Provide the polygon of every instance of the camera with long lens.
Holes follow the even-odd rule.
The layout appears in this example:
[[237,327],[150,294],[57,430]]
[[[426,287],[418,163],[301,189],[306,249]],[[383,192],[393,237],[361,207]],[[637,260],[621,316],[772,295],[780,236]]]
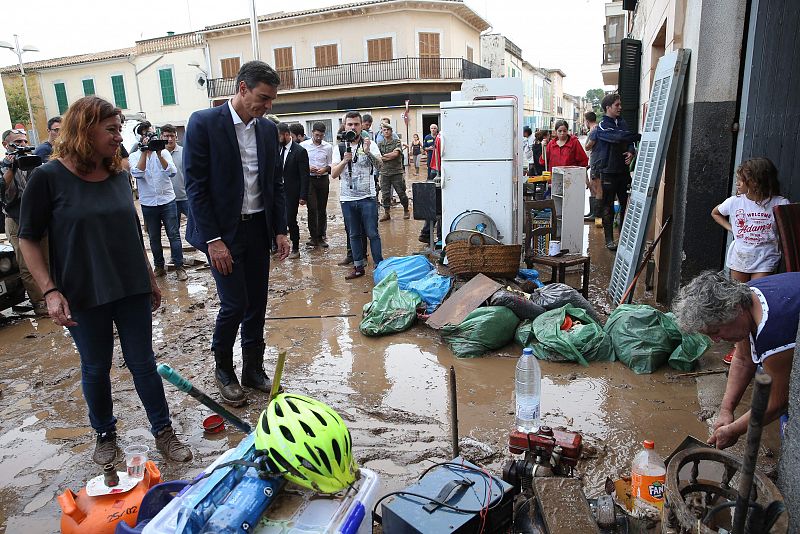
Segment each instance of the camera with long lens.
[[21,146],[14,144],[10,144],[7,150],[6,154],[15,157],[14,162],[14,168],[24,171],[29,171],[41,165],[43,161],[39,155],[30,154],[35,150],[35,146]]
[[357,140],[359,136],[356,132],[352,130],[349,130],[342,133],[342,137],[344,141],[351,143]]

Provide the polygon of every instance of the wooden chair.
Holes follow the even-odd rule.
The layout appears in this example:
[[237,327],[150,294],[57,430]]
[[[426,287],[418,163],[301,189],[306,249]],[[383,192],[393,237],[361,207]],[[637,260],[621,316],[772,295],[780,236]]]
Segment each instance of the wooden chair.
[[[557,220],[555,206],[555,202],[551,199],[546,200],[527,200],[523,202],[524,216],[524,233],[525,237],[524,248],[524,260],[528,268],[532,268],[532,260],[537,251],[536,244],[539,237],[549,235],[551,239],[555,239],[557,235]],[[532,229],[533,219],[531,215],[532,210],[545,210],[550,209],[550,226]]]

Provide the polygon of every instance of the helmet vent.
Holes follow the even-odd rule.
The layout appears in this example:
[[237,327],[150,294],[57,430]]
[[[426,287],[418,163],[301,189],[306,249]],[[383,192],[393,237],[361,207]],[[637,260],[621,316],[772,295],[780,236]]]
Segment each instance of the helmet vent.
[[284,415],[283,411],[281,407],[281,404],[276,402],[277,403],[274,403],[275,408],[275,412],[278,417],[283,417]]
[[306,449],[310,456],[314,462],[319,463],[319,460],[317,456],[308,444],[309,443],[304,443]]
[[286,403],[293,412],[299,415],[301,412],[300,410],[292,400],[288,399],[286,399]]
[[351,453],[351,436],[348,429],[345,429],[344,435],[345,443],[345,455],[350,455]]
[[300,426],[301,426],[307,435],[312,438],[315,438],[316,436],[311,427],[306,424],[305,422],[301,421],[299,421]]
[[321,448],[317,447],[317,452],[322,462],[325,466],[326,470],[330,473],[332,471],[331,464],[326,453]]
[[284,438],[292,443],[296,443],[293,435],[289,428],[283,425],[279,425],[279,428]]
[[301,461],[301,465],[306,469],[313,472],[314,473],[320,475],[322,475],[317,467],[308,460],[302,457],[298,456],[298,457]]
[[337,440],[333,438],[332,443],[332,449],[334,454],[334,458],[337,465],[341,465],[342,457],[342,456],[339,444]]
[[268,435],[270,434],[270,430],[269,426],[268,417],[261,417],[261,426],[264,433]]
[[298,478],[306,480],[308,478],[295,468],[274,448],[270,448],[270,456],[279,467],[280,468]]
[[328,424],[325,418],[316,410],[310,410],[323,426],[328,426]]

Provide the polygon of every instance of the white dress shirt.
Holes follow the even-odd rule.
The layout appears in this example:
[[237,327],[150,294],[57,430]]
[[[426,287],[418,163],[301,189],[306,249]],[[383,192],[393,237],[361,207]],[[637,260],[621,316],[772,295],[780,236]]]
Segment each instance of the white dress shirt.
[[165,149],[159,153],[163,159],[167,161],[167,169],[163,168],[156,152],[151,152],[145,165],[145,171],[137,168],[143,153],[141,149],[129,155],[130,172],[137,180],[140,204],[146,206],[159,206],[167,204],[176,199],[173,187],[171,177],[176,174],[177,170],[169,151]]
[[251,214],[263,211],[264,207],[260,182],[258,178],[258,159],[256,133],[256,119],[252,118],[246,125],[235,111],[229,99],[228,104],[231,114],[239,148],[244,179],[244,197],[241,209],[241,214]]
[[[307,151],[310,165],[322,169],[332,166],[332,159],[333,145],[332,145],[324,140],[318,145],[313,142],[313,139],[309,139],[299,144]],[[319,175],[311,174],[311,176],[317,176]]]

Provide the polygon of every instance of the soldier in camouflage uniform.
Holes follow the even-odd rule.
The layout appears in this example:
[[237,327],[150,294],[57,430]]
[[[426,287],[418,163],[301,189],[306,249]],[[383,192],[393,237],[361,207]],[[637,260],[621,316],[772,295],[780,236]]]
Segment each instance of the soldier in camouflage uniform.
[[390,220],[390,211],[393,187],[397,193],[404,210],[404,219],[410,219],[409,204],[404,177],[403,154],[402,144],[399,138],[393,138],[392,125],[386,121],[381,124],[383,139],[377,145],[382,156],[383,164],[380,171],[380,185],[384,215],[380,218],[381,222]]

